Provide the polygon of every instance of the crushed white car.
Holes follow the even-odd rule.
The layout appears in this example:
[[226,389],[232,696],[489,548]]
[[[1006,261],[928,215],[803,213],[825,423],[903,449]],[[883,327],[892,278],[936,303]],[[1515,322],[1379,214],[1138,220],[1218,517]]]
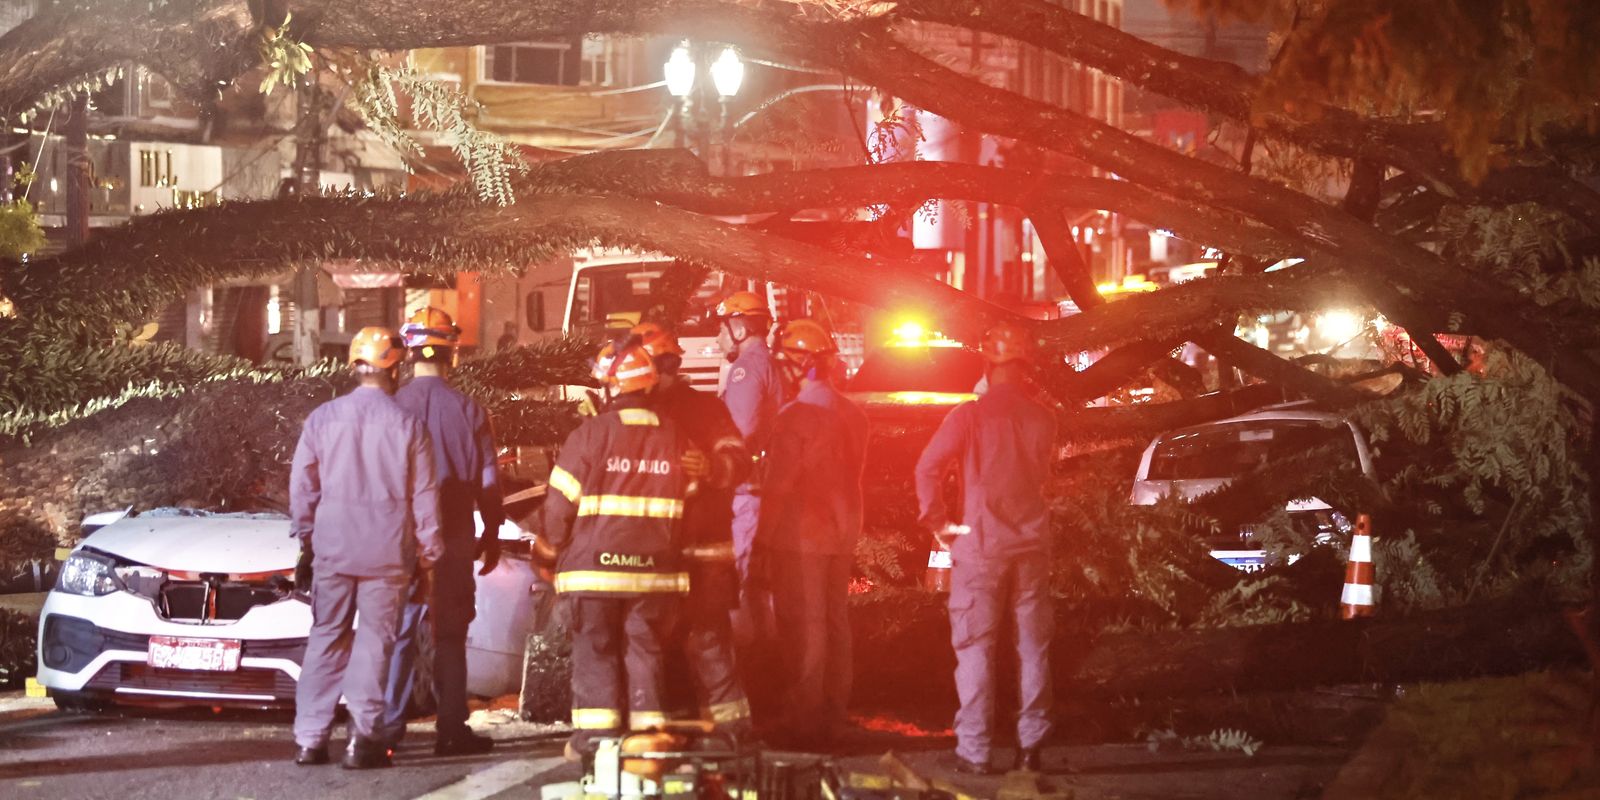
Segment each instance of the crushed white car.
[[[1188,500],[1219,490],[1264,462],[1270,464],[1285,456],[1332,445],[1337,453],[1333,456],[1354,466],[1369,479],[1377,479],[1367,438],[1355,424],[1340,414],[1293,408],[1274,408],[1164,433],[1153,440],[1143,453],[1132,488],[1130,501],[1135,505],[1152,505],[1168,495]],[[1225,532],[1206,542],[1212,557],[1243,571],[1257,571],[1269,566],[1270,556],[1247,528]],[[1324,501],[1314,496],[1290,501],[1285,510],[1307,528],[1315,530],[1320,541],[1350,528],[1350,521]]]
[[[219,514],[164,509],[133,515],[96,515],[84,520],[91,532],[69,555],[40,613],[37,679],[61,707],[81,711],[117,702],[269,707],[292,704],[311,620],[308,598],[293,585],[292,574],[299,553],[285,516],[258,514]],[[524,641],[532,621],[534,572],[527,558],[523,531],[510,520],[500,530],[504,554],[495,571],[477,578],[477,615],[468,632],[468,690],[476,695],[495,696],[518,691]],[[431,658],[430,638],[424,632],[420,661]]]

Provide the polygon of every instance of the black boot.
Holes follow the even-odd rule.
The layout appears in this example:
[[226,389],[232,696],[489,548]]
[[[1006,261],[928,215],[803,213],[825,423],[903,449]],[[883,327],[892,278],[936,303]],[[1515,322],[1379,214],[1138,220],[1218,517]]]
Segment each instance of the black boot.
[[327,744],[314,747],[298,747],[294,759],[295,764],[303,766],[328,764],[330,759]]
[[1032,747],[1018,748],[1014,769],[1027,772],[1041,772],[1041,747]]
[[495,742],[492,738],[474,733],[469,728],[458,733],[438,738],[435,744],[434,751],[436,755],[443,756],[470,755],[480,755],[490,752],[494,747]]
[[352,738],[341,765],[347,769],[368,769],[389,767],[393,765],[387,746],[382,741],[368,740],[358,736]]
[[959,773],[970,775],[993,775],[998,771],[986,762],[981,762],[971,761],[961,756],[955,755],[955,770]]

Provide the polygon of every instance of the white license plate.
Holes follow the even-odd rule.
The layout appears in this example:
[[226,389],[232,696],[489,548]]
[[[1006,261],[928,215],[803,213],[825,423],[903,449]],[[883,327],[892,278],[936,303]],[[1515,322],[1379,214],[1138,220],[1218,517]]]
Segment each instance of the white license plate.
[[198,639],[156,635],[150,638],[147,662],[149,666],[156,668],[229,672],[239,670],[242,648],[241,640]]

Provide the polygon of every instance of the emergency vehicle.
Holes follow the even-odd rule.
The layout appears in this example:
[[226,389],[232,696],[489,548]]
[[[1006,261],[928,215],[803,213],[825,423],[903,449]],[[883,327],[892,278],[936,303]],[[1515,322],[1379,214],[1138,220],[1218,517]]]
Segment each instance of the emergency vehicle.
[[[816,294],[770,282],[757,282],[712,270],[691,295],[683,314],[673,325],[684,352],[681,373],[696,388],[714,392],[723,380],[728,364],[716,342],[719,324],[714,312],[717,302],[735,291],[748,290],[764,294],[778,321],[810,316],[830,322],[843,359],[852,373],[862,363],[863,337],[843,315],[830,313],[830,303]],[[638,323],[652,300],[652,294],[673,259],[664,255],[621,249],[585,249],[575,253],[562,331],[566,334],[600,341],[611,330],[624,330]]]

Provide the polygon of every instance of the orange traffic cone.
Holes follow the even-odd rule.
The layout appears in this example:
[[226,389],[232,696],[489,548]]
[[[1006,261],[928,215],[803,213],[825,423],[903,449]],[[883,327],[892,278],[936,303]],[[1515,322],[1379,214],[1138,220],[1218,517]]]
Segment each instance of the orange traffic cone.
[[1372,557],[1372,538],[1370,517],[1366,514],[1359,514],[1352,538],[1341,600],[1341,615],[1343,619],[1375,616],[1374,590],[1373,586],[1375,573]]
[[935,536],[933,545],[930,551],[923,582],[924,589],[931,592],[949,592],[951,583],[952,554]]

